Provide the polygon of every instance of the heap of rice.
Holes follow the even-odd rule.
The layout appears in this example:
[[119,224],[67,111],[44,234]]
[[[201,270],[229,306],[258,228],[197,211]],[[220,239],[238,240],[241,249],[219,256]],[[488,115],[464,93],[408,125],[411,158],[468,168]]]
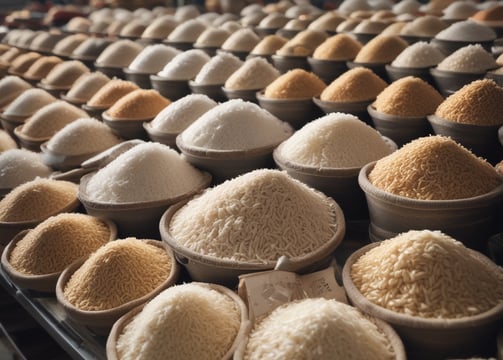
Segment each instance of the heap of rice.
[[180,22],[172,32],[167,36],[167,41],[175,43],[194,43],[200,35],[207,27],[205,23],[197,19],[190,19],[184,22]]
[[313,58],[318,59],[326,60],[343,61],[353,60],[361,49],[362,48],[362,44],[351,36],[347,34],[337,34],[327,39],[321,44],[316,48],[313,54]]
[[78,47],[74,49],[70,57],[74,58],[83,59],[95,59],[112,43],[111,39],[96,37],[92,37],[83,41]]
[[331,82],[320,95],[320,99],[324,101],[341,102],[353,102],[370,101],[376,98],[378,94],[386,88],[387,83],[378,76],[370,69],[363,67],[357,67],[347,71]]
[[424,200],[444,200],[465,199],[485,194],[493,190],[502,183],[495,170],[487,161],[476,156],[467,149],[450,138],[437,135],[415,139],[393,153],[377,161],[374,167],[368,175],[369,181],[376,187],[386,192],[413,199]]
[[287,42],[284,46],[277,50],[276,54],[282,56],[302,56],[304,57],[312,55],[316,48],[326,40],[327,36],[325,32],[321,31],[310,30],[308,29],[300,32]]
[[492,26],[496,25],[496,26],[500,27],[502,23],[503,17],[503,6],[500,4],[494,4],[485,9],[482,9],[473,13],[470,19],[474,21]]
[[46,77],[41,80],[41,84],[59,88],[69,89],[73,84],[82,74],[90,72],[89,68],[81,62],[76,60],[67,61],[60,63],[53,67]]
[[142,19],[135,19],[133,18],[130,22],[126,23],[121,29],[119,33],[120,38],[121,37],[128,37],[139,38],[145,30],[147,26],[146,22],[141,20]]
[[281,75],[279,71],[270,63],[266,60],[260,57],[255,57],[245,61],[243,65],[232,74],[226,81],[224,85],[225,88],[233,90],[259,90],[266,87]]
[[25,116],[27,117],[33,114],[38,110],[43,107],[56,101],[57,99],[46,91],[42,89],[36,88],[31,88],[24,91],[17,97],[13,101],[8,104],[3,113],[4,115]]
[[23,149],[13,148],[0,153],[0,188],[7,189],[11,189],[21,184],[32,180],[38,177],[46,178],[52,173],[52,169],[44,164],[40,154]]
[[268,98],[283,99],[299,99],[315,97],[320,95],[326,87],[326,84],[315,74],[299,68],[287,71],[267,86],[264,91],[264,96]]
[[4,130],[0,129],[0,153],[10,149],[15,149],[17,148],[17,144],[15,140],[9,134],[9,133]]
[[325,13],[316,19],[309,23],[308,28],[309,29],[320,31],[332,32],[332,33],[336,31],[337,27],[345,18],[339,14],[335,12],[329,12],[331,11]]
[[483,79],[474,81],[466,85],[451,95],[442,102],[435,111],[435,115],[441,118],[459,123],[492,126],[499,125],[503,125],[503,88],[490,79]]
[[39,80],[47,76],[52,69],[57,65],[63,62],[59,57],[55,56],[43,56],[39,58],[24,72],[23,77],[32,80]]
[[196,76],[204,65],[206,63],[210,60],[210,56],[206,54],[203,50],[197,49],[191,49],[177,55],[169,62],[165,66],[158,74],[161,77],[171,80],[190,80],[196,77]]
[[363,19],[352,31],[353,34],[366,34],[377,35],[381,33],[388,25],[388,23],[383,21],[376,21],[369,19]]
[[439,105],[445,100],[438,91],[425,81],[417,77],[408,76],[393,82],[380,93],[378,95],[373,105],[377,111],[387,114],[405,117],[424,117],[434,113]]
[[0,108],[4,108],[6,106],[20,95],[26,90],[27,90],[33,87],[30,84],[21,78],[17,76],[12,75],[8,75],[0,79],[0,93],[2,94],[0,97]]
[[238,99],[234,99],[218,105],[206,112],[185,129],[180,136],[186,146],[203,149],[220,150],[248,150],[278,145],[293,133],[292,127],[286,122],[282,121],[256,104]]
[[400,1],[393,5],[392,10],[394,13],[398,15],[403,14],[413,14],[418,12],[421,5],[420,1],[414,0],[400,0]]
[[270,29],[279,29],[286,25],[290,19],[285,16],[284,14],[277,12],[273,12],[271,13],[270,13],[264,18],[260,21],[257,27],[257,28]]
[[448,27],[437,34],[435,36],[436,39],[452,41],[459,41],[480,42],[491,41],[495,40],[497,36],[494,30],[489,27],[469,20],[466,20],[453,23]]
[[76,48],[90,36],[80,33],[68,35],[56,43],[52,51],[55,55],[62,56],[70,56],[75,48]]
[[140,44],[128,39],[121,39],[112,43],[105,48],[97,58],[95,62],[97,66],[112,67],[116,67],[120,68],[127,67],[142,50],[143,48]]
[[56,132],[60,130],[66,125],[80,118],[88,117],[87,113],[79,108],[66,102],[61,100],[58,100],[41,108],[34,113],[31,117],[27,119],[19,133],[21,134],[36,139],[51,138]]
[[250,263],[262,263],[275,262],[280,256],[286,256],[292,259],[300,256],[304,256],[324,246],[334,235],[337,230],[337,222],[333,200],[277,170],[260,169],[244,174],[205,191],[202,195],[191,200],[174,214],[169,225],[170,234],[176,242],[196,253],[217,258]]
[[230,32],[224,29],[220,28],[209,27],[201,33],[196,40],[193,46],[197,48],[214,47],[219,48],[231,34]]
[[0,221],[5,222],[17,222],[43,220],[55,214],[59,211],[77,200],[78,185],[70,182],[48,179],[37,178],[16,187],[3,198],[0,202]]
[[68,22],[65,27],[68,32],[80,32],[87,33],[92,23],[91,20],[86,18],[82,16],[77,16],[72,18],[68,21]]
[[476,315],[489,310],[500,303],[503,298],[503,272],[491,272],[487,265],[477,258],[473,257],[462,243],[438,231],[422,230],[413,230],[384,241],[361,256],[351,267],[351,278],[358,289],[368,300],[380,306],[399,313],[426,318],[452,319]]
[[43,275],[62,271],[72,263],[82,257],[87,256],[109,241],[110,235],[110,230],[107,224],[99,219],[88,215],[75,213],[63,213],[46,219],[25,235],[16,245],[10,255],[9,262],[12,267],[23,274],[34,275]]
[[85,191],[88,198],[92,201],[111,203],[121,203],[144,202],[169,199],[180,196],[201,188],[206,180],[202,173],[187,162],[175,151],[164,145],[157,143],[143,143],[121,154],[114,160],[94,174],[87,184]]
[[141,35],[141,38],[146,39],[156,39],[161,40],[165,38],[180,24],[175,20],[174,16],[170,14],[166,14],[158,17],[151,22],[145,29]]
[[278,50],[287,43],[287,39],[281,36],[275,34],[271,34],[266,36],[261,39],[259,43],[252,49],[250,53],[254,55],[271,55],[275,54],[277,50]]
[[97,311],[112,309],[142,297],[150,293],[160,286],[169,277],[173,265],[170,257],[165,249],[135,238],[127,238],[109,242],[99,248],[75,271],[66,284],[63,290],[65,299],[80,310]]
[[395,355],[390,341],[379,328],[356,308],[332,299],[316,298],[308,298],[301,300],[287,303],[275,309],[255,325],[249,336],[244,355],[245,360],[266,359],[288,359],[295,360],[315,358],[319,360],[342,359],[394,359]]
[[93,118],[80,118],[70,123],[57,132],[47,143],[47,149],[57,154],[61,154],[73,156],[98,153],[107,149],[121,142],[121,139],[118,138],[107,125]]
[[347,0],[342,2],[338,8],[338,12],[344,16],[349,16],[353,13],[362,10],[370,10],[371,8],[370,4],[365,0]]
[[418,37],[433,37],[437,34],[443,30],[448,26],[446,22],[442,21],[439,17],[432,15],[426,15],[415,18],[414,20],[403,27],[399,35],[413,36]]
[[81,75],[73,84],[67,93],[66,96],[70,99],[83,102],[87,102],[100,89],[106,84],[110,81],[110,78],[104,74],[100,72],[90,72]]
[[398,36],[378,35],[365,44],[358,53],[354,60],[357,63],[391,63],[409,44]]
[[222,52],[211,58],[201,69],[193,81],[197,84],[204,85],[221,85],[237,70],[243,65],[243,62],[235,56],[229,53]]
[[125,95],[116,102],[107,110],[107,114],[113,119],[152,119],[163,109],[170,104],[170,100],[160,95],[158,91],[151,89],[137,89]]
[[478,12],[477,6],[474,2],[470,1],[455,1],[447,6],[443,11],[443,18],[451,20],[465,20],[473,15]]
[[395,67],[408,68],[423,68],[434,67],[444,59],[445,55],[436,47],[428,42],[420,41],[409,46],[400,53],[393,61],[391,65]]
[[243,28],[230,35],[222,45],[221,49],[228,51],[246,52],[250,52],[259,42],[261,38],[251,29],[247,28]]
[[130,81],[123,80],[114,78],[101,87],[87,102],[88,106],[100,108],[107,108],[111,106],[118,100],[125,96],[127,94],[135,90],[139,89],[138,85]]
[[447,71],[462,73],[466,73],[483,74],[487,71],[496,68],[498,66],[492,54],[488,52],[479,44],[472,44],[460,48],[447,57],[438,64],[437,69]]
[[397,21],[388,25],[381,33],[383,35],[400,35],[401,30],[404,28],[407,23],[408,22],[402,21]]
[[240,310],[233,299],[221,292],[211,288],[205,284],[193,282],[174,286],[165,290],[149,302],[135,318],[126,326],[118,339],[116,347],[120,358],[124,360],[133,359],[146,359],[153,360],[174,357],[178,359],[221,359],[228,352],[236,337],[240,327]]
[[177,55],[181,52],[180,51],[170,46],[162,44],[154,44],[146,47],[137,55],[129,65],[128,69],[136,72],[143,73],[154,74],[158,72],[170,61]]
[[305,125],[282,143],[278,149],[282,158],[291,163],[318,168],[359,168],[370,162],[375,161],[390,154],[392,150],[377,131],[353,115],[340,113],[330,113]]
[[288,30],[293,30],[302,31],[306,29],[307,25],[306,21],[295,18],[290,20],[289,21],[283,28],[283,29]]
[[11,47],[10,49],[0,56],[0,59],[3,63],[7,64],[7,68],[13,60],[18,56],[21,54],[21,50],[15,47]]
[[36,52],[26,52],[28,53],[23,53],[18,56],[10,62],[9,72],[22,75],[27,71],[34,62],[42,57],[42,55]]
[[153,129],[168,133],[180,133],[201,116],[208,111],[218,105],[216,102],[205,95],[201,94],[190,94],[172,103],[161,111],[150,123]]

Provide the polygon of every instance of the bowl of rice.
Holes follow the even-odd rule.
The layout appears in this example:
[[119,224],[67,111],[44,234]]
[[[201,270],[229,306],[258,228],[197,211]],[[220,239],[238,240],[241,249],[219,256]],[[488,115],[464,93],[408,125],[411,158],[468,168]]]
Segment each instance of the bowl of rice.
[[59,276],[56,286],[56,298],[66,314],[71,320],[88,327],[95,333],[99,335],[108,335],[113,324],[123,315],[134,308],[144,303],[177,281],[179,276],[179,267],[169,247],[157,240],[148,239],[127,238],[109,242],[98,249],[86,258],[82,258],[68,266]]
[[413,229],[438,229],[454,237],[468,246],[478,250],[485,251],[490,236],[501,231],[501,225],[498,221],[503,195],[503,181],[493,166],[450,138],[438,135],[419,138],[409,142],[393,153],[372,163],[365,165],[360,171],[358,181],[366,196],[370,219],[369,235],[372,241],[378,241],[392,237],[399,233]]
[[497,333],[501,326],[503,307],[501,300],[503,296],[503,274],[501,269],[488,258],[479,252],[467,248],[460,242],[440,231],[424,230],[411,230],[380,242],[369,244],[354,252],[345,263],[342,275],[344,287],[351,302],[361,311],[384,321],[391,325],[402,339],[409,357],[414,358],[450,358],[493,357],[496,353],[496,341]]
[[[134,358],[149,359],[163,358],[174,356],[181,358],[193,359],[204,357],[219,359],[231,359],[238,342],[249,327],[248,310],[242,299],[233,291],[221,285],[198,282],[192,282],[173,286],[162,292],[147,303],[132,310],[120,318],[113,326],[107,340],[107,358],[111,360],[121,359],[134,354]],[[152,329],[151,337],[145,338],[144,328]],[[166,308],[172,309],[166,312]]]
[[334,200],[277,170],[261,169],[252,171],[220,184],[189,200],[185,200],[170,207],[163,215],[159,225],[162,239],[173,249],[179,262],[187,269],[192,280],[216,283],[228,286],[236,286],[240,274],[273,269],[280,258],[287,256],[289,271],[308,272],[318,270],[327,266],[332,258],[332,254],[342,240],[345,232],[345,222],[342,210]]

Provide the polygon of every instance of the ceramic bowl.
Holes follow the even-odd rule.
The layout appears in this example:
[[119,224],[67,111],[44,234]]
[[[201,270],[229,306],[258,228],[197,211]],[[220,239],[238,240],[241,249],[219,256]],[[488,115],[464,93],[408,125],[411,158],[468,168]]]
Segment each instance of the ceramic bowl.
[[503,86],[503,74],[498,73],[494,71],[488,71],[485,76],[485,78],[491,79],[495,81],[499,86]]
[[483,79],[486,73],[476,74],[462,73],[440,70],[436,68],[431,68],[430,73],[433,79],[435,86],[444,97],[446,97],[452,94],[463,87],[463,86],[472,82],[476,80]]
[[42,154],[42,158],[44,163],[49,166],[53,169],[59,171],[66,171],[77,168],[86,160],[98,154],[98,152],[89,153],[76,155],[70,155],[62,154],[55,152],[47,147],[48,142],[47,141],[40,144],[40,150]]
[[188,80],[173,80],[167,79],[157,75],[150,75],[150,79],[153,89],[157,90],[161,95],[169,99],[173,102],[191,93],[191,90],[188,84]]
[[430,67],[422,68],[414,68],[398,67],[388,64],[384,67],[391,82],[392,82],[408,76],[412,76],[417,77],[434,86],[435,84],[431,74],[430,73]]
[[[501,320],[503,316],[503,303],[488,311],[478,315],[456,319],[430,319],[402,314],[379,306],[371,302],[360,292],[351,279],[351,267],[362,255],[380,243],[374,243],[365,246],[350,255],[344,266],[342,275],[344,287],[351,303],[362,311],[387,323],[393,327],[403,341],[408,353],[408,357],[414,359],[427,359],[464,358],[486,353],[495,346],[496,334],[501,327]],[[493,271],[501,271],[496,265],[483,255],[475,251],[470,251],[470,255],[485,263]]]
[[82,104],[84,105],[81,105],[81,108],[89,114],[89,116],[97,119],[102,121],[102,114],[110,107],[100,107],[90,106],[86,104]]
[[368,124],[373,125],[370,115],[368,113],[367,109],[370,104],[374,102],[375,99],[365,101],[347,102],[342,102],[326,101],[322,100],[318,97],[314,97],[313,102],[326,114],[334,112],[339,112],[352,114]]
[[223,102],[227,100],[227,97],[222,88],[224,84],[199,84],[191,80],[189,82],[189,86],[193,94],[201,94],[206,95],[217,102]]
[[49,140],[50,139],[46,137],[42,138],[35,138],[31,136],[24,134],[23,134],[22,130],[25,124],[21,124],[14,129],[14,134],[18,141],[21,147],[34,152],[40,152],[41,150],[41,145],[45,142]]
[[310,71],[310,66],[307,60],[307,56],[290,56],[272,55],[271,57],[274,66],[280,73],[284,74],[290,70],[299,68]]
[[348,69],[351,69],[359,67],[363,67],[367,68],[371,70],[382,79],[388,83],[390,82],[386,68],[387,63],[365,63],[352,61],[348,61],[346,62]]
[[150,140],[169,146],[173,149],[178,150],[176,143],[176,138],[179,133],[169,133],[161,131],[152,127],[150,122],[143,122],[143,126]]
[[451,54],[457,50],[461,48],[475,43],[480,44],[486,51],[490,52],[493,45],[495,41],[479,41],[475,42],[465,41],[459,41],[445,40],[434,38],[432,38],[430,42],[433,45],[437,47],[447,56]]
[[107,111],[104,111],[101,116],[105,124],[111,128],[113,132],[123,139],[129,140],[134,139],[140,139],[147,140],[148,138],[142,123],[150,121],[154,118],[128,119],[120,119],[114,118],[108,115]]
[[334,80],[349,69],[347,66],[346,61],[328,60],[322,59],[318,59],[311,57],[307,58],[311,71],[323,80],[326,84],[330,84]]
[[240,89],[236,90],[223,87],[222,86],[222,90],[228,100],[235,99],[242,99],[245,101],[253,102],[254,103],[258,103],[257,96],[256,97],[257,92],[261,90],[262,89]]
[[[173,250],[178,261],[185,267],[193,281],[198,281],[221,284],[229,287],[233,287],[237,285],[239,275],[259,271],[272,270],[276,265],[276,261],[272,261],[264,263],[241,262],[217,258],[201,254],[191,250],[181,245],[174,239],[169,231],[169,226],[171,219],[178,209],[185,205],[189,199],[187,199],[169,207],[162,217],[159,226],[162,240],[168,244]],[[340,207],[334,202],[335,214],[337,221],[337,229],[335,234],[326,244],[315,251],[301,257],[289,259],[289,271],[304,273],[310,272],[321,269],[328,266],[332,258],[332,254],[343,239],[345,231],[345,222],[343,213]]]
[[95,70],[101,72],[106,75],[111,79],[115,77],[121,79],[126,79],[124,71],[122,67],[115,67],[100,65],[95,62],[94,65]]
[[143,73],[131,70],[128,68],[123,68],[123,70],[126,80],[130,81],[138,85],[140,88],[145,89],[151,89],[152,85],[150,79],[150,75],[152,74],[147,73]]
[[0,120],[2,127],[9,135],[14,136],[14,132],[15,128],[25,123],[24,122],[31,116],[29,115],[10,115],[5,113],[1,113],[3,114],[0,114]]
[[67,317],[76,323],[86,326],[98,335],[108,335],[114,323],[122,316],[131,310],[153,298],[163,290],[175,284],[179,277],[179,267],[175,260],[173,253],[170,249],[161,242],[156,240],[141,240],[163,249],[169,254],[172,264],[172,268],[169,275],[158,287],[148,294],[114,308],[106,310],[96,311],[82,310],[76,307],[67,300],[64,294],[64,289],[73,274],[82,266],[86,259],[84,258],[75,262],[64,270],[57,280],[56,287],[56,296],[58,303],[62,308]]

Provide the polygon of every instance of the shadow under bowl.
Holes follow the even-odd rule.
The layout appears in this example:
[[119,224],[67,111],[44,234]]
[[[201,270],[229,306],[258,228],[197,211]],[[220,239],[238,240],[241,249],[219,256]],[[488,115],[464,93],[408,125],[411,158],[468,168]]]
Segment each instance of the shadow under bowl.
[[446,97],[452,94],[460,89],[464,86],[476,80],[483,79],[486,73],[475,74],[454,72],[450,71],[440,70],[436,68],[431,68],[430,73],[432,77],[437,88],[444,97]]
[[503,158],[503,148],[499,141],[498,132],[500,125],[480,125],[460,123],[444,119],[434,115],[429,115],[427,118],[431,125],[435,134],[440,135],[448,136],[465,147],[469,149],[478,156],[483,157],[492,163],[497,163]]
[[191,196],[198,193],[209,186],[211,182],[211,175],[207,173],[204,174],[204,179],[200,186],[184,194],[171,198],[164,199],[156,201],[121,203],[110,203],[93,201],[86,192],[88,182],[96,172],[92,172],[83,176],[80,183],[78,196],[88,214],[94,216],[111,220],[116,224],[120,238],[132,236],[139,238],[144,238],[159,239],[159,220],[166,209],[171,205]]
[[217,102],[223,102],[227,100],[226,96],[222,89],[223,84],[199,84],[190,79],[188,84],[193,94],[202,94],[207,96]]
[[151,74],[147,73],[143,73],[131,70],[128,68],[123,68],[123,71],[125,75],[126,80],[130,81],[138,85],[140,88],[145,89],[151,89],[152,87],[150,79]]
[[471,198],[448,200],[423,200],[404,197],[393,194],[376,187],[370,182],[368,175],[375,166],[375,161],[364,166],[359,173],[358,182],[366,196],[370,220],[369,233],[371,241],[375,242],[391,238],[400,233],[412,230],[421,230],[426,229],[439,230],[462,242],[466,246],[479,251],[485,251],[489,237],[499,231],[498,216],[503,198],[503,183],[488,193]]
[[105,124],[117,135],[121,138],[126,140],[137,139],[148,140],[148,136],[143,127],[143,123],[151,120],[154,118],[134,119],[118,119],[111,117],[105,110],[101,116]]
[[[187,203],[189,198],[170,207],[163,215],[159,225],[162,241],[166,242],[174,252],[177,259],[187,270],[192,280],[219,284],[233,288],[238,284],[238,277],[243,274],[274,269],[277,261],[270,261],[262,263],[229,260],[206,255],[198,253],[187,248],[180,244],[172,235],[169,230],[171,220],[175,213]],[[304,273],[316,271],[328,266],[332,258],[333,253],[341,242],[345,233],[345,224],[344,215],[338,204],[333,202],[337,224],[335,234],[324,245],[312,252],[296,258],[289,258],[290,271]]]
[[150,75],[150,79],[153,89],[157,90],[161,95],[167,98],[172,101],[175,101],[191,93],[191,90],[188,84],[188,80],[173,80],[164,78],[158,75]]
[[151,122],[143,122],[143,126],[150,140],[169,146],[173,149],[178,150],[176,143],[176,138],[179,133],[169,133],[161,131],[152,127]]
[[413,76],[421,79],[433,86],[435,86],[435,83],[430,72],[430,67],[422,68],[414,68],[398,67],[388,64],[385,67],[388,77],[392,83],[393,82],[405,77],[409,76]]
[[367,109],[368,112],[372,119],[375,128],[383,135],[393,140],[399,147],[417,138],[429,135],[434,133],[426,116],[403,116],[387,114],[376,110],[372,104],[370,104]]
[[262,89],[231,89],[223,87],[222,86],[222,90],[228,100],[235,99],[241,99],[245,101],[253,102],[254,103],[258,103],[257,96],[256,97],[257,92],[261,90]]
[[[503,304],[501,303],[491,310],[477,315],[455,319],[446,319],[424,318],[399,313],[374,304],[361,293],[353,282],[351,276],[351,269],[354,263],[364,254],[371,249],[379,245],[379,243],[374,243],[365,246],[351,254],[343,268],[342,277],[345,290],[351,303],[363,312],[379,319],[391,325],[402,339],[410,358],[419,359],[435,359],[477,357],[490,351],[495,348],[497,331],[501,328],[501,320],[503,313]],[[495,273],[501,271],[487,258],[478,252],[469,250],[470,255],[482,262]]]
[[326,84],[330,84],[334,80],[349,69],[347,66],[346,61],[333,60],[317,59],[312,57],[308,57],[307,60],[309,64],[311,71],[321,78]]
[[64,270],[58,279],[56,286],[56,296],[58,303],[63,309],[68,318],[76,323],[86,326],[91,330],[98,335],[108,335],[114,323],[122,316],[131,310],[145,303],[157,295],[165,289],[175,284],[179,277],[180,272],[179,265],[176,263],[173,252],[164,244],[160,241],[156,240],[139,240],[160,248],[166,251],[170,257],[172,266],[170,274],[159,286],[149,293],[141,297],[111,309],[94,311],[86,310],[81,310],[69,302],[65,297],[64,290],[71,277],[84,263],[87,259],[83,258],[75,262]]
[[294,129],[299,129],[309,122],[321,116],[323,114],[315,104],[311,98],[289,99],[268,98],[264,96],[264,92],[262,91],[256,93],[257,99],[260,106],[282,120],[289,123]]
[[328,101],[322,100],[318,97],[314,97],[313,102],[326,114],[337,112],[348,113],[353,115],[357,117],[361,120],[370,125],[373,125],[370,115],[368,113],[367,109],[370,104],[374,102],[375,99],[368,100],[364,101],[346,102],[342,102]]
[[306,56],[284,56],[275,54],[271,56],[274,67],[281,73],[284,74],[290,70],[297,69],[303,69],[308,71],[311,69]]

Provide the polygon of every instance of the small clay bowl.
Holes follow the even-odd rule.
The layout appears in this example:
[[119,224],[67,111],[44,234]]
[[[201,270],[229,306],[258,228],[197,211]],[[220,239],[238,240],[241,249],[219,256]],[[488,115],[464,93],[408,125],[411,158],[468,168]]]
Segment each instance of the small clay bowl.
[[417,77],[434,86],[436,85],[430,73],[430,67],[422,68],[414,68],[398,67],[388,64],[384,67],[391,82],[392,82],[408,76],[412,76]]
[[375,128],[383,135],[391,139],[400,147],[414,139],[432,134],[433,131],[426,116],[417,117],[409,116],[402,116],[387,114],[376,110],[374,106],[370,104],[367,109],[368,112],[372,119]]
[[131,70],[128,68],[123,68],[123,71],[125,75],[126,80],[130,81],[138,85],[140,88],[145,89],[151,89],[152,85],[150,79],[150,75],[152,74],[147,73],[143,73]]
[[55,170],[62,171],[67,171],[79,167],[81,163],[90,158],[94,156],[100,152],[94,152],[85,154],[73,155],[67,155],[58,153],[53,151],[47,147],[48,142],[46,141],[40,145],[40,149],[42,154],[43,162],[50,167]]
[[176,138],[179,133],[169,133],[161,131],[152,127],[150,122],[143,122],[143,126],[150,140],[169,146],[173,149],[178,150],[176,143]]
[[216,55],[219,48],[220,47],[197,46],[199,45],[194,44],[193,48],[196,49],[198,49],[204,51],[208,56],[212,57]]
[[57,98],[61,96],[59,94],[67,92],[71,87],[71,85],[62,87],[60,86],[55,86],[41,82],[38,82],[36,85],[37,87],[46,91],[53,96]]
[[191,90],[188,84],[188,80],[173,80],[167,79],[157,75],[150,75],[150,79],[153,89],[157,90],[161,95],[171,100],[171,101],[175,101],[191,93]]
[[236,51],[220,49],[217,49],[216,52],[218,54],[224,53],[231,54],[235,56],[240,59],[240,60],[245,61],[248,55],[249,55],[249,51]]
[[21,124],[14,129],[14,134],[18,140],[19,143],[21,147],[34,152],[40,152],[41,150],[41,145],[45,142],[51,139],[46,137],[42,138],[35,138],[28,135],[22,133],[22,130],[25,124]]
[[440,70],[436,68],[431,68],[430,73],[433,79],[437,89],[439,90],[444,97],[446,97],[452,94],[463,87],[463,86],[472,82],[476,80],[483,79],[486,73],[475,74],[467,73],[463,73]]
[[[345,263],[342,274],[344,287],[351,303],[363,312],[384,321],[393,327],[403,341],[411,358],[434,359],[457,358],[464,358],[485,353],[495,345],[497,331],[501,328],[501,319],[503,315],[503,303],[486,312],[477,315],[455,319],[446,319],[424,318],[399,313],[374,304],[361,293],[353,282],[351,276],[351,267],[361,256],[371,249],[379,245],[379,243],[374,243],[365,246],[351,254]],[[470,255],[484,263],[493,272],[501,272],[499,268],[487,258],[476,251],[470,251]]]
[[99,65],[99,64],[95,62],[94,65],[95,70],[101,72],[106,75],[111,79],[115,77],[121,79],[126,79],[124,71],[122,67],[115,67]]
[[261,107],[265,109],[280,119],[288,123],[295,129],[299,129],[308,122],[321,116],[322,113],[312,100],[312,98],[292,99],[283,99],[269,98],[264,96],[264,91],[256,92],[257,99]]
[[[250,325],[247,307],[241,298],[233,291],[223,286],[215,284],[192,282],[195,284],[207,287],[211,289],[227,295],[233,300],[240,311],[241,316],[240,327],[233,343],[226,353],[222,358],[222,360],[231,360],[240,339],[242,339],[248,331]],[[120,358],[117,352],[117,342],[124,331],[125,327],[141,312],[146,304],[144,304],[130,311],[117,320],[114,324],[107,339],[106,347],[107,357],[108,360],[119,360]]]
[[[1,262],[3,268],[14,284],[19,288],[32,290],[40,292],[55,293],[56,284],[58,279],[62,272],[62,271],[47,274],[35,275],[30,275],[22,273],[15,269],[10,263],[10,259],[12,252],[17,245],[17,243],[25,237],[31,230],[23,230],[12,239],[5,248],[4,252],[2,253]],[[103,221],[107,226],[110,232],[109,241],[115,240],[117,236],[116,226],[112,222],[103,219]]]
[[457,50],[463,47],[467,46],[471,44],[480,44],[483,48],[489,52],[491,52],[491,49],[495,41],[478,41],[474,42],[468,41],[459,41],[445,40],[434,38],[432,38],[430,42],[433,45],[437,47],[447,56],[451,54]]
[[60,96],[61,99],[69,103],[78,107],[80,107],[86,103],[86,100],[79,99],[73,98],[68,97],[65,93],[61,93]]
[[404,35],[399,35],[402,39],[406,41],[409,45],[411,45],[417,42],[423,41],[424,42],[430,42],[432,38],[433,37],[423,36]]
[[89,116],[97,119],[102,121],[102,114],[110,107],[100,107],[90,106],[86,104],[82,104],[81,107],[81,108],[89,114]]
[[306,70],[310,70],[310,66],[306,56],[289,56],[273,55],[271,56],[273,64],[278,71],[283,74],[293,69],[298,69],[298,68]]
[[63,309],[68,318],[77,323],[86,326],[98,335],[108,335],[114,323],[122,316],[131,310],[143,304],[157,295],[163,290],[175,284],[179,277],[179,267],[171,250],[161,242],[156,240],[141,240],[165,250],[171,258],[172,266],[171,272],[164,282],[151,292],[139,298],[123,304],[120,306],[106,310],[94,311],[82,310],[76,307],[67,300],[64,294],[64,289],[73,274],[82,266],[86,259],[85,258],[75,262],[64,270],[58,279],[56,286],[56,296],[58,303]]
[[185,51],[189,50],[193,48],[193,43],[191,42],[180,42],[166,41],[162,41],[162,43],[167,44],[165,45],[171,46],[181,51]]
[[0,115],[0,121],[3,128],[9,135],[14,136],[14,129],[23,124],[30,115],[11,115],[5,113],[5,112]]
[[494,71],[488,71],[485,76],[485,78],[491,79],[495,81],[499,86],[503,86],[503,74],[497,73]]
[[217,102],[223,102],[227,100],[226,95],[222,89],[223,84],[198,84],[192,80],[188,83],[191,90],[193,94],[202,94],[206,95]]
[[312,57],[308,57],[307,59],[312,72],[321,78],[325,83],[329,84],[338,77],[349,69],[347,66],[346,61],[331,60],[317,59]]
[[154,118],[127,119],[119,119],[111,117],[105,110],[101,116],[105,124],[111,128],[113,132],[123,139],[129,140],[134,139],[140,139],[147,140],[148,137],[143,127],[143,123],[150,121]]
[[326,114],[334,112],[339,112],[352,114],[369,125],[373,125],[370,115],[368,113],[367,109],[370,104],[374,102],[375,99],[365,101],[347,102],[342,102],[326,101],[322,100],[318,97],[314,97],[313,102]]
[[389,83],[390,82],[386,68],[387,63],[365,63],[352,61],[348,61],[346,62],[348,69],[351,69],[359,67],[363,67],[367,68],[371,70],[377,75],[385,81]]
[[238,89],[236,90],[223,87],[222,86],[222,90],[228,100],[235,99],[242,99],[245,101],[253,102],[254,103],[258,103],[257,96],[256,97],[257,92],[261,90],[262,89]]

